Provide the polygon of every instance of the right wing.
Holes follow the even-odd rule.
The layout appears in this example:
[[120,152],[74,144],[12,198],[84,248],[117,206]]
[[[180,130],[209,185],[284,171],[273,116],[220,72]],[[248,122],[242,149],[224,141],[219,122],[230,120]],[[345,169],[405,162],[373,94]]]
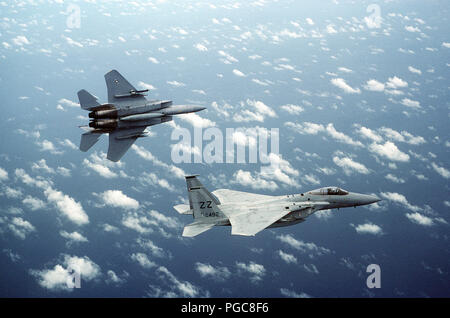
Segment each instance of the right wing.
[[234,203],[232,202],[239,203],[237,202],[246,203],[252,203],[260,201],[265,201],[270,200],[274,198],[273,196],[256,194],[252,193],[238,191],[226,189],[219,189],[212,192],[219,200],[222,203]]
[[115,104],[123,102],[136,101],[146,101],[146,98],[141,94],[149,90],[138,90],[133,86],[116,70],[113,70],[105,74],[105,79],[107,87],[108,97],[108,103]]
[[143,132],[146,126],[136,128],[123,130],[117,130],[109,133],[109,145],[108,149],[107,158],[108,159],[115,162],[119,161],[121,158],[132,145],[136,140],[138,138],[143,136]]

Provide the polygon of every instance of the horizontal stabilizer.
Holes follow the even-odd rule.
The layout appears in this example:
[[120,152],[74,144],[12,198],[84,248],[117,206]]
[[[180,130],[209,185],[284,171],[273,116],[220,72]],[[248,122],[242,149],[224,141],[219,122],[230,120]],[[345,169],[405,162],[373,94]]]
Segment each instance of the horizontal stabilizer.
[[193,237],[198,235],[210,229],[216,225],[217,224],[213,223],[207,222],[209,223],[201,222],[194,222],[184,227],[183,233],[182,236],[187,237]]
[[80,147],[79,147],[81,151],[85,152],[89,150],[99,139],[101,137],[101,133],[85,132],[87,133],[85,133],[81,135]]
[[100,105],[97,100],[93,95],[86,91],[87,90],[81,89],[83,90],[78,91],[77,95],[78,95],[80,105],[82,109],[89,110],[93,110],[91,109],[99,106],[101,106]]
[[173,207],[179,214],[193,215],[193,210],[190,209],[189,205],[185,204],[180,204]]

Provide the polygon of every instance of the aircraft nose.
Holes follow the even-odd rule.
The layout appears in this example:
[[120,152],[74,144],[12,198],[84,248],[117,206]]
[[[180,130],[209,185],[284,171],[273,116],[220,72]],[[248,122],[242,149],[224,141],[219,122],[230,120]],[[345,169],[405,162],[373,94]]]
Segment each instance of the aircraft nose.
[[376,195],[364,195],[364,200],[363,198],[364,203],[362,204],[370,204],[375,203],[381,201],[381,199]]
[[200,106],[192,106],[192,110],[193,108],[192,112],[196,112],[201,111],[205,109],[206,109],[206,107]]

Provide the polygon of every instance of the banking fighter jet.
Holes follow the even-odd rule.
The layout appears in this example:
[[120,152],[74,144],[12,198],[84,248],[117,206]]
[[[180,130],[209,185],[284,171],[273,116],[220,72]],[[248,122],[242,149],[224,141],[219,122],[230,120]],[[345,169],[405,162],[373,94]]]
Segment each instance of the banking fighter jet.
[[89,116],[90,120],[89,127],[85,126],[88,131],[81,135],[80,150],[85,152],[91,148],[99,139],[102,134],[109,133],[109,144],[107,158],[114,162],[118,161],[138,138],[147,136],[144,131],[146,127],[170,121],[174,115],[196,112],[203,110],[206,107],[191,105],[172,105],[172,101],[168,100],[147,100],[144,95],[149,89],[138,90],[134,87],[116,70],[112,70],[105,75],[108,97],[108,103],[100,104],[95,97],[83,89],[78,92],[78,96],[81,108],[90,111]]
[[210,193],[195,176],[186,176],[189,204],[182,204],[174,206],[175,210],[181,214],[193,215],[194,222],[184,227],[183,236],[188,237],[193,237],[215,226],[231,226],[231,234],[236,235],[252,236],[266,228],[286,226],[303,222],[316,211],[338,208],[353,207],[370,204],[381,200],[376,196],[349,192],[337,187],[327,187],[298,194],[275,196],[257,194],[224,189],[219,189]]

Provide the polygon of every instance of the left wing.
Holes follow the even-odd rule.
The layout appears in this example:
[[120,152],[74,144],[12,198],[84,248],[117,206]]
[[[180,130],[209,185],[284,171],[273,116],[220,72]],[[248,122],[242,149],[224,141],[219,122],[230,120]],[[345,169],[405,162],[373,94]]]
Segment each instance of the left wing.
[[120,160],[121,158],[132,145],[136,140],[137,138],[146,136],[143,133],[146,127],[146,126],[129,129],[123,130],[117,130],[113,132],[109,133],[109,146],[107,155],[107,159],[116,162]]
[[81,135],[81,139],[79,149],[84,152],[88,151],[94,144],[98,141],[102,134],[100,133],[94,133],[90,131],[87,132]]
[[283,209],[279,206],[270,206],[265,207],[261,206],[261,207],[240,208],[242,212],[234,213],[227,213],[226,209],[221,208],[224,214],[228,217],[232,227],[231,235],[237,235],[252,236],[269,226],[284,216],[291,212],[291,211]]
[[105,74],[105,79],[107,87],[108,97],[108,103],[115,104],[119,104],[122,102],[139,101],[137,102],[147,101],[143,94],[149,90],[138,90],[133,86],[116,70],[113,70]]
[[[232,226],[232,235],[237,235],[252,236],[266,228],[293,211],[290,209],[284,209],[282,205],[259,204],[248,207],[227,206],[222,206],[221,209],[228,218]],[[301,205],[296,211],[305,211],[305,217],[309,215],[328,204],[325,202],[309,202]]]

